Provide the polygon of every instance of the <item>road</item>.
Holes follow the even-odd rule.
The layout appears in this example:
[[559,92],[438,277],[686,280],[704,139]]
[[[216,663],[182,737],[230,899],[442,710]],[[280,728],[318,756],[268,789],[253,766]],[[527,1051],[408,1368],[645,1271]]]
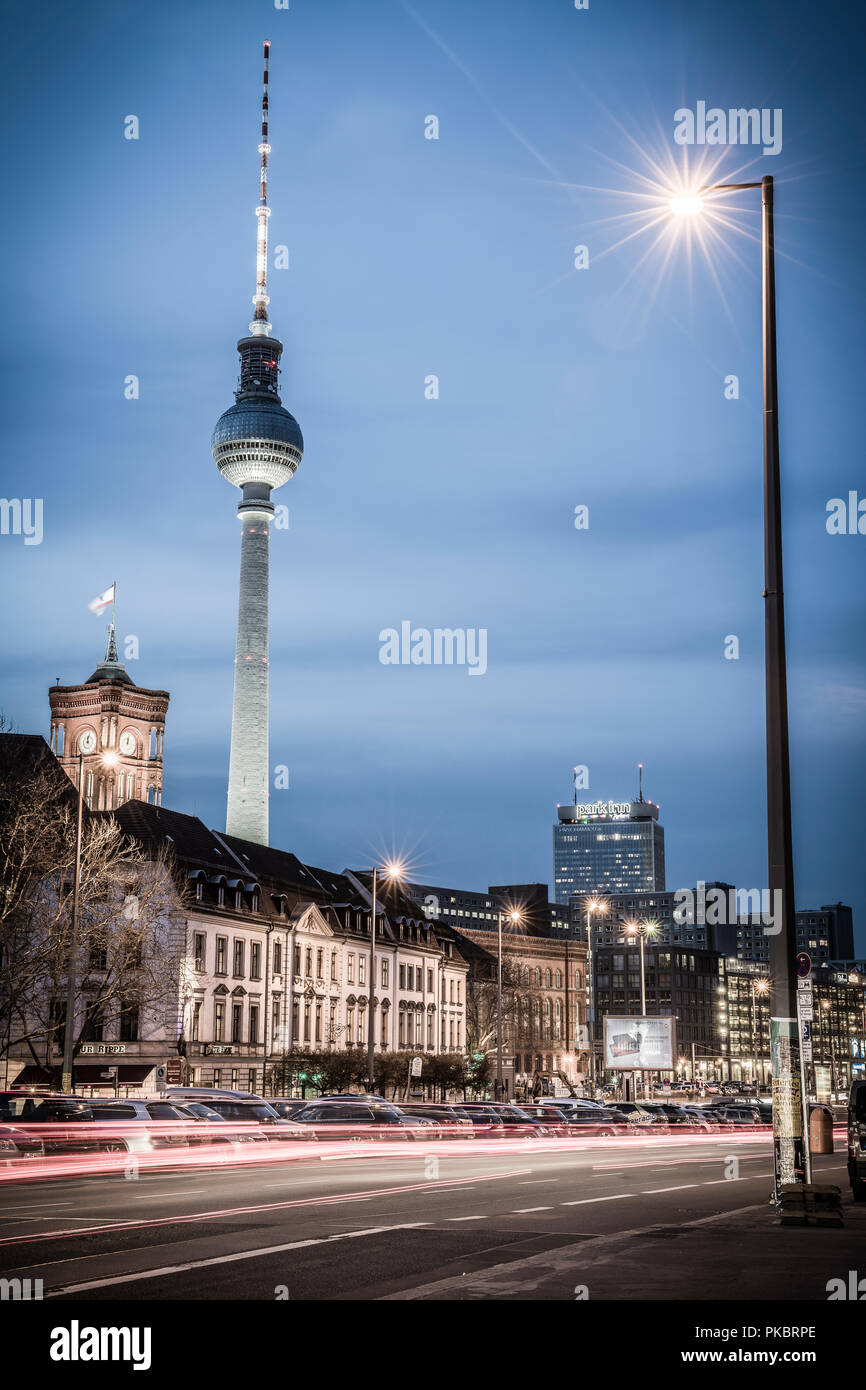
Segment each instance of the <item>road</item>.
[[[772,1180],[772,1145],[768,1135],[728,1133],[721,1136],[567,1141],[411,1144],[359,1156],[355,1146],[304,1153],[287,1161],[142,1173],[130,1179],[119,1173],[4,1184],[0,1188],[0,1272],[7,1277],[43,1279],[44,1298],[91,1300],[289,1299],[294,1300],[459,1297],[479,1279],[482,1298],[488,1271],[513,1273],[530,1292],[557,1267],[564,1287],[583,1250],[608,1270],[596,1296],[618,1298],[610,1273],[618,1239],[657,1238],[739,1223],[748,1231],[766,1215]],[[836,1153],[816,1160],[815,1180],[847,1186],[838,1139]],[[696,1267],[689,1297],[707,1297]],[[826,1242],[833,1233],[820,1230],[812,1239]],[[665,1296],[650,1287],[643,1297]]]

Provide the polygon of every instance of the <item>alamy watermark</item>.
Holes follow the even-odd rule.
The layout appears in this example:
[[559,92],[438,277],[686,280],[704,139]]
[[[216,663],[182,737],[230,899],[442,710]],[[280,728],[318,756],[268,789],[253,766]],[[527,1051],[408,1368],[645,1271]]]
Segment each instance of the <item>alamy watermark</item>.
[[696,103],[695,111],[683,107],[674,112],[674,142],[680,145],[761,145],[764,156],[777,156],[782,150],[782,108],[737,108],[725,109],[707,106],[706,102],[701,100]]
[[743,917],[764,926],[766,935],[776,935],[781,929],[782,907],[782,889],[745,889],[714,887],[707,889],[700,883],[696,891],[692,889],[674,890],[673,922],[677,925],[737,925]]
[[469,675],[483,675],[487,669],[487,629],[413,628],[409,620],[403,620],[399,628],[386,628],[379,632],[379,661],[384,665],[454,665],[467,667]]
[[17,498],[0,498],[0,536],[10,535],[23,536],[25,545],[38,545],[42,543],[43,535],[43,499]]

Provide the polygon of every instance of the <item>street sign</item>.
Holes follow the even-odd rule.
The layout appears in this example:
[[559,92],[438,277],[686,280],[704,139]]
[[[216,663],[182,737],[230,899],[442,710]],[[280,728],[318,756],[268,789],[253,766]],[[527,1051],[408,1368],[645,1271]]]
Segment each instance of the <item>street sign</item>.
[[[801,981],[797,993],[797,1001],[798,1017],[802,1020],[812,1020],[813,1016],[813,993],[810,983]],[[806,988],[802,987],[805,982]]]
[[167,1060],[165,1067],[165,1076],[166,1084],[171,1085],[180,1085],[182,1082],[182,1059],[178,1057]]
[[796,957],[796,970],[799,978],[804,979],[811,975],[812,963],[810,955],[806,952],[799,952]]
[[812,1047],[812,1039],[811,1022],[804,1019],[801,1014],[801,1053],[804,1062],[812,1062],[813,1058]]
[[412,1077],[420,1077],[422,1073],[423,1059],[420,1055],[412,1058],[410,1069],[410,1073]]

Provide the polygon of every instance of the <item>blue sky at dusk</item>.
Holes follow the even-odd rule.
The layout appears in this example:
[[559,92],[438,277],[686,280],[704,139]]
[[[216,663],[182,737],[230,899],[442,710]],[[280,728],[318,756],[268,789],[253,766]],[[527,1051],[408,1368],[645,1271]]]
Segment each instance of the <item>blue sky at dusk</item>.
[[[6,141],[3,496],[44,498],[44,542],[0,537],[4,592],[0,706],[20,731],[48,733],[48,685],[86,680],[104,649],[104,624],[86,603],[117,579],[119,634],[139,637],[136,683],[170,690],[164,804],[224,825],[239,559],[238,493],[218,476],[209,438],[237,383],[236,345],[253,310],[261,40],[271,39],[271,245],[288,244],[291,268],[271,271],[271,320],[285,347],[281,393],[306,437],[301,469],[273,499],[290,507],[290,529],[273,532],[271,556],[271,763],[290,767],[290,789],[271,793],[271,840],[315,864],[360,865],[392,846],[409,851],[421,880],[466,887],[549,879],[555,803],[569,799],[573,764],[589,765],[591,798],[629,798],[639,760],[666,829],[668,888],[717,877],[744,887],[765,886],[759,194],[741,198],[712,257],[622,230],[654,168],[681,165],[673,114],[681,106],[782,108],[784,145],[775,158],[752,146],[718,150],[717,178],[776,176],[781,437],[797,904],[853,902],[863,951],[866,908],[858,842],[864,779],[864,536],[828,536],[826,502],[866,488],[861,439],[864,352],[862,21],[849,4],[596,0],[582,13],[568,0],[293,0],[287,12],[262,1],[50,4],[9,10],[2,102]],[[379,632],[406,619],[416,627],[487,628],[488,671],[380,664]],[[140,140],[122,138],[127,114],[140,117]],[[740,637],[740,660],[723,659],[726,635]],[[123,399],[128,373],[140,377],[140,400]],[[740,399],[725,400],[724,377],[739,375]],[[589,247],[589,269],[573,269],[575,245]],[[576,505],[589,506],[589,530],[574,529]],[[439,400],[424,399],[427,375],[439,376]],[[439,117],[439,140],[423,138],[429,114]]]

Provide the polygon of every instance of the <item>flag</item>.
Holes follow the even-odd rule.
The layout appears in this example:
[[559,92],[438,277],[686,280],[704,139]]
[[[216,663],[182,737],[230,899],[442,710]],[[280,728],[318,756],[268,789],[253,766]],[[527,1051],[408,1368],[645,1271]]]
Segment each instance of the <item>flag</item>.
[[104,609],[115,601],[115,584],[113,583],[109,588],[96,598],[90,602],[88,606],[91,612],[98,614],[102,613]]

